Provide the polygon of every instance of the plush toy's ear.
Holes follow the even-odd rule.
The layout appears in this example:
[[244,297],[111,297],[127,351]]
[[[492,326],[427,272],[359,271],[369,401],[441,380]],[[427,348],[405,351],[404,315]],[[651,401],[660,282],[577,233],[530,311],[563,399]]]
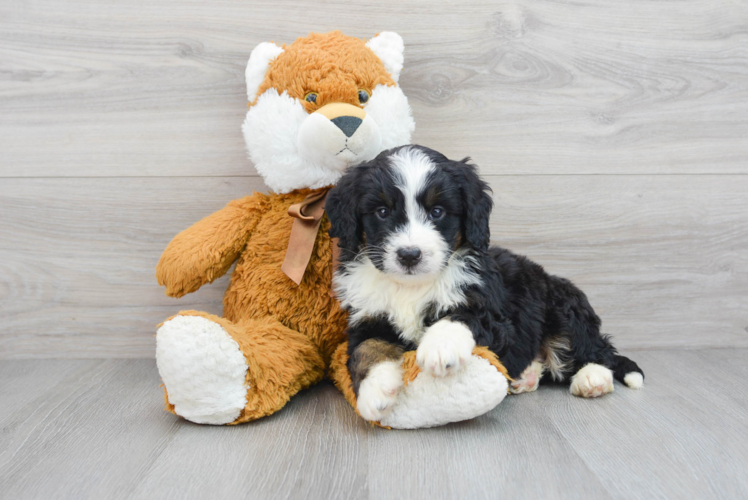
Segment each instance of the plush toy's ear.
[[338,183],[329,193],[325,205],[326,210],[331,226],[329,233],[332,238],[339,238],[338,246],[341,250],[341,261],[345,262],[355,257],[363,240],[363,231],[358,210],[358,202],[359,198],[356,187],[359,183],[360,168],[354,168],[341,178]]
[[453,174],[458,180],[463,201],[465,205],[464,220],[464,239],[472,248],[482,251],[487,251],[490,243],[490,217],[493,205],[490,186],[478,176],[476,166],[469,163],[469,157],[459,162],[453,162]]
[[285,50],[271,42],[263,42],[256,46],[251,53],[247,65],[245,72],[245,76],[247,87],[247,96],[250,103],[256,99],[258,90],[264,79],[270,63],[280,54]]
[[390,74],[393,80],[397,83],[403,66],[404,41],[397,33],[391,32],[383,32],[370,39],[365,45],[374,52],[384,64],[385,68]]

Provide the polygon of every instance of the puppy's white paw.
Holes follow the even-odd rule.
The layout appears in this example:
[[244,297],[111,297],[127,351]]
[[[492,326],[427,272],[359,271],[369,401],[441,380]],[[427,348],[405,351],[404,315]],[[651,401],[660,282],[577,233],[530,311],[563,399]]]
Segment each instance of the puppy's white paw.
[[426,330],[417,350],[416,360],[421,369],[434,376],[442,377],[460,370],[472,354],[475,343],[472,333],[464,324],[444,319],[434,324]]
[[364,380],[360,383],[357,401],[357,408],[360,415],[366,420],[379,422],[389,411],[397,400],[397,395],[403,384],[403,371],[399,361],[385,361],[372,367]]
[[601,365],[593,363],[589,363],[584,366],[572,377],[571,382],[570,391],[572,395],[588,398],[598,397],[613,391],[614,390],[613,381],[613,374],[610,369]]
[[624,382],[629,388],[637,390],[643,386],[643,375],[638,372],[628,372],[624,377]]
[[531,392],[537,390],[544,371],[544,365],[537,361],[533,361],[522,373],[520,377],[512,382],[509,389],[512,394],[519,394],[525,392]]

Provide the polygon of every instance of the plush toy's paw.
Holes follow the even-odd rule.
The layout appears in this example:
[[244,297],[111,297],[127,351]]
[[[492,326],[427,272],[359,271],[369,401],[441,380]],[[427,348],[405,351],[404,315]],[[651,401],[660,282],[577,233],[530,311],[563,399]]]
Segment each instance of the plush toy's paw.
[[416,360],[421,369],[434,376],[442,377],[460,370],[471,356],[475,343],[472,333],[464,324],[444,319],[437,322],[426,330],[417,350]]
[[157,331],[157,364],[160,375],[165,385],[169,401],[177,415],[196,423],[217,425],[230,423],[237,419],[246,404],[247,389],[245,379],[248,367],[244,356],[238,345],[220,324],[201,316],[183,316],[179,315],[165,322]]
[[613,379],[613,374],[610,369],[601,365],[593,363],[589,363],[584,366],[572,377],[571,382],[570,391],[572,395],[588,398],[598,397],[613,391],[614,390]]
[[393,408],[379,421],[381,425],[401,429],[409,429],[431,427],[471,419],[484,414],[497,406],[507,395],[507,378],[485,358],[473,354],[465,363],[463,369],[449,377],[434,377],[422,371],[398,393],[397,401]]
[[365,379],[360,383],[357,404],[358,413],[368,421],[379,421],[389,412],[396,402],[398,393],[403,386],[403,370],[398,361],[385,361],[371,368]]
[[512,382],[509,389],[512,394],[519,394],[525,392],[531,392],[537,390],[541,378],[543,374],[544,368],[543,364],[537,361],[533,361],[522,373],[519,378]]

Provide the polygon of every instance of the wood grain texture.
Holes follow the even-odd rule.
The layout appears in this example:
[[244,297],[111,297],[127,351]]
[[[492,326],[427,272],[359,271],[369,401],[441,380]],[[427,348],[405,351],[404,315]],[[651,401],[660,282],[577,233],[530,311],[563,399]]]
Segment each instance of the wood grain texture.
[[495,190],[497,206],[492,225],[495,240],[544,264],[549,271],[572,278],[585,289],[618,344],[624,348],[748,346],[748,204],[745,194],[748,181],[748,3],[725,0],[633,1],[592,0],[519,2],[510,0],[453,3],[331,0],[307,5],[288,0],[223,3],[164,0],[87,1],[15,0],[0,5],[0,358],[49,357],[137,357],[153,355],[153,326],[183,307],[219,313],[226,277],[179,302],[165,297],[153,280],[153,267],[171,236],[233,199],[264,188],[247,157],[240,131],[246,108],[243,71],[251,48],[263,41],[289,42],[312,31],[340,30],[367,38],[384,29],[400,32],[407,45],[401,84],[410,99],[418,126],[413,141],[437,147],[452,157],[472,156]]
[[252,47],[266,40],[289,43],[311,31],[338,30],[368,38],[383,30],[399,31],[406,43],[406,62],[401,82],[412,103],[418,127],[415,140],[455,156],[471,155],[493,173],[746,173],[748,149],[748,46],[745,35],[748,4],[729,0],[629,1],[598,0],[521,2],[484,0],[435,6],[431,0],[409,2],[333,0],[306,6],[292,0],[185,4],[176,0],[76,1],[18,1],[0,4],[0,135],[4,144],[0,176],[230,176],[255,175],[246,158],[240,128],[246,108],[243,71]]
[[[748,176],[664,176],[491,176],[496,206],[492,222],[493,241],[535,259],[550,272],[570,278],[583,289],[602,318],[604,328],[623,348],[748,346],[748,196]],[[257,178],[185,178],[87,179],[4,179],[0,189],[0,279],[0,357],[149,357],[153,355],[155,325],[182,309],[196,308],[219,314],[227,276],[180,300],[168,298],[154,280],[154,267],[161,253],[174,234],[234,199],[262,188]]]
[[744,473],[748,465],[748,391],[742,381],[748,376],[745,360],[748,350],[738,350],[656,351],[631,353],[647,374],[643,390],[634,391],[617,384],[614,393],[594,401],[572,397],[565,386],[542,386],[537,392],[509,397],[491,412],[475,420],[433,429],[414,431],[389,431],[372,427],[357,418],[338,391],[326,382],[296,396],[282,412],[256,422],[236,427],[197,426],[164,412],[154,360],[29,360],[0,362],[0,489],[3,497],[23,500],[52,498],[173,499],[212,498],[411,499],[489,498],[606,499],[699,498],[734,499],[748,496],[748,482]]

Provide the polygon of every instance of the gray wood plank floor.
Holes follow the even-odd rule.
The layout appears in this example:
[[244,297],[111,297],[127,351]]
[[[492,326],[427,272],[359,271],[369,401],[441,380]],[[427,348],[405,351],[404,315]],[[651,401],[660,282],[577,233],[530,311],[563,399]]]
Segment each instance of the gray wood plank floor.
[[742,382],[748,377],[747,350],[723,350],[630,352],[648,374],[643,391],[633,391],[617,384],[615,393],[595,401],[572,398],[564,387],[545,386],[535,393],[509,397],[494,411],[475,420],[434,429],[415,431],[388,431],[371,427],[356,417],[333,386],[324,383],[299,395],[280,414],[236,428],[192,425],[164,412],[154,360],[24,360],[0,362],[0,497],[9,499],[66,498],[311,498],[359,499],[400,498],[553,498],[638,499],[748,498],[748,387]]

